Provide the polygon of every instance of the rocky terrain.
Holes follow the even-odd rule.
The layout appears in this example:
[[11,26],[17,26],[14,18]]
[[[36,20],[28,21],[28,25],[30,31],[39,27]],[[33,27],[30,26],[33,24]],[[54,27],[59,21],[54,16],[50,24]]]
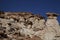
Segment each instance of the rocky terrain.
[[29,12],[2,12],[1,10],[0,15],[0,40],[60,40],[60,27],[58,22],[57,19],[58,14],[49,12],[47,14],[46,12],[47,18],[47,20],[44,19],[46,18],[40,15],[36,15]]

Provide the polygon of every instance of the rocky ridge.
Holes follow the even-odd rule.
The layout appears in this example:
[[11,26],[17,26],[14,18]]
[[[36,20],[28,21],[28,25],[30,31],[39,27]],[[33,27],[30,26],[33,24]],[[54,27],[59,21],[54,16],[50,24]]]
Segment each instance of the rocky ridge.
[[57,17],[58,15],[54,13],[49,13],[45,14],[47,15],[47,21],[43,18],[46,18],[40,15],[35,15],[29,12],[0,12],[0,40],[60,40],[60,29],[59,24],[57,20]]

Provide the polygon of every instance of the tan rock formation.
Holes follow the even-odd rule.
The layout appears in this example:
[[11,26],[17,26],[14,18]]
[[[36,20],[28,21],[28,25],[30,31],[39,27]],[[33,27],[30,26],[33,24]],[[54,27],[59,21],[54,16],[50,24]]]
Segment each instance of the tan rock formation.
[[[46,28],[47,30],[45,36],[46,39],[44,40],[52,40],[56,37],[54,36],[57,36],[60,31],[59,22],[58,24],[57,17],[59,15],[52,13],[47,13],[48,18],[46,24]],[[48,35],[49,35],[49,36],[48,37]]]
[[[48,18],[46,22],[44,18],[44,17],[40,15],[35,15],[29,12],[0,12],[0,40],[52,40],[57,39],[55,40],[60,40],[60,36],[59,38],[60,34],[60,32],[59,34],[60,30],[59,23],[58,23],[56,15],[57,16],[59,15],[52,13],[47,13]],[[3,35],[2,36],[2,34],[3,34]]]

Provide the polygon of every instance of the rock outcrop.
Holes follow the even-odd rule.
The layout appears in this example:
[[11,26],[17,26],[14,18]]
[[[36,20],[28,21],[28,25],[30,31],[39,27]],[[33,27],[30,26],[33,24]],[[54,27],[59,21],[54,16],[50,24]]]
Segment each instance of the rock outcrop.
[[57,20],[57,17],[58,15],[54,13],[47,13],[47,17],[48,15],[47,20],[47,21],[43,18],[46,18],[40,15],[35,15],[29,12],[0,12],[0,40],[60,40],[60,29],[59,24]]
[[[52,13],[47,13],[48,18],[47,19],[46,24],[46,28],[45,39],[43,40],[51,40],[55,39],[56,40],[55,37],[56,36],[58,36],[59,34],[60,37],[59,32],[60,34],[60,29],[59,24],[57,20],[57,18],[58,14]],[[49,35],[49,36],[48,37],[48,35]]]

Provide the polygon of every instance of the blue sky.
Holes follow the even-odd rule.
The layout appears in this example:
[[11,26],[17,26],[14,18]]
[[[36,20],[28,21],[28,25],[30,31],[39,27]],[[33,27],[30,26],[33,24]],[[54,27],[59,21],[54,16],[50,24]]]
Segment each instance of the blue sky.
[[[46,17],[45,13],[48,12],[55,12],[59,14],[60,14],[60,0],[0,0],[0,10],[7,11],[15,11],[20,12],[18,11],[27,12],[31,12],[35,14],[41,14],[41,15]],[[60,23],[60,16],[58,16],[58,20]]]

